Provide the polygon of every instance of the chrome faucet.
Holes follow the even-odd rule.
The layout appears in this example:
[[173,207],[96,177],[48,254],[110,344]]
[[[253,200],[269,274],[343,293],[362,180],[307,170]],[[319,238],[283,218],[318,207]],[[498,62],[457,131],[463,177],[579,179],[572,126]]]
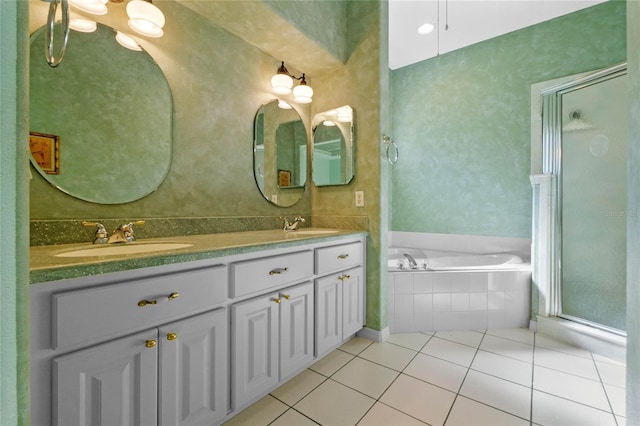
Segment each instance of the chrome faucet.
[[416,260],[410,254],[404,253],[403,255],[409,262],[410,268],[413,269],[418,269],[418,266]]
[[291,223],[284,217],[280,217],[281,220],[283,220],[283,231],[293,231],[299,228],[300,224],[306,222],[306,220],[299,216],[295,217],[293,222]]
[[124,243],[136,241],[133,230],[133,225],[142,225],[146,222],[143,220],[121,224],[113,232],[111,236],[108,236],[106,229],[101,223],[82,221],[82,226],[91,227],[95,226],[97,228],[93,244],[103,244]]

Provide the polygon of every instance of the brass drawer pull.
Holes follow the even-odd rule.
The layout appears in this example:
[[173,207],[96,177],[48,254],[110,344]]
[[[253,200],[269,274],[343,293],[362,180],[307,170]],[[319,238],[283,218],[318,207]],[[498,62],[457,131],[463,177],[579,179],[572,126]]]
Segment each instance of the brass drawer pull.
[[148,305],[156,305],[165,301],[170,301],[175,299],[179,297],[179,293],[177,292],[173,292],[170,294],[165,298],[161,298],[157,300],[144,300],[144,299],[139,301],[138,304],[139,307],[144,307]]
[[269,275],[280,275],[288,271],[288,267],[284,267],[286,268],[277,268],[269,272]]
[[346,275],[343,275],[337,278],[340,280],[344,282],[345,279],[349,279],[352,277],[348,274],[344,274]]
[[340,260],[344,260],[348,258],[349,256],[349,254],[342,254],[337,256],[337,258]]
[[153,348],[157,345],[157,341],[155,339],[151,339],[146,341],[145,346],[148,348]]
[[168,333],[166,337],[167,340],[172,341],[177,340],[177,334],[172,332],[173,333]]
[[287,294],[283,294],[282,297],[286,300],[290,300],[291,296]]

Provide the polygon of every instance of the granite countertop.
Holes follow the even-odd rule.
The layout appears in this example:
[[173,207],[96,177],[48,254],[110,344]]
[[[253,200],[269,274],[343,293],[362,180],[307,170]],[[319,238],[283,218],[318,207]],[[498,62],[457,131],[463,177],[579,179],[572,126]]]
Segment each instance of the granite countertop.
[[[128,252],[123,254],[62,257],[59,255],[85,249],[100,251],[101,249],[118,250],[115,244],[105,245],[95,245],[87,243],[39,246],[31,246],[30,251],[30,283],[32,284],[120,271],[207,259],[256,251],[271,248],[291,247],[306,244],[313,241],[339,240],[358,235],[368,235],[365,231],[337,229],[305,228],[300,230],[285,232],[281,230],[252,231],[146,239],[121,245]],[[154,244],[170,244],[181,243],[189,246],[167,250],[130,253],[139,246]]]

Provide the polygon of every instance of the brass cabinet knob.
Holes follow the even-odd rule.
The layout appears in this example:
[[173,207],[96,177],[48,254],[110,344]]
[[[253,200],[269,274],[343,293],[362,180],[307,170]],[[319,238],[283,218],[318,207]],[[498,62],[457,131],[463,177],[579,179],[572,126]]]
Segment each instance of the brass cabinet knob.
[[179,293],[177,292],[172,292],[168,297],[167,295],[168,300],[173,300],[179,297]]
[[173,341],[177,339],[177,334],[175,333],[168,333],[166,337],[168,341]]
[[281,303],[281,299],[279,298],[274,298],[273,301],[277,304]]
[[154,339],[150,339],[146,341],[145,346],[148,348],[153,348],[157,345],[157,341]]
[[337,278],[340,280],[344,282],[345,279],[349,279],[352,277],[348,274],[345,274]]
[[282,295],[282,296],[285,300],[289,300],[291,297],[290,295],[286,294]]

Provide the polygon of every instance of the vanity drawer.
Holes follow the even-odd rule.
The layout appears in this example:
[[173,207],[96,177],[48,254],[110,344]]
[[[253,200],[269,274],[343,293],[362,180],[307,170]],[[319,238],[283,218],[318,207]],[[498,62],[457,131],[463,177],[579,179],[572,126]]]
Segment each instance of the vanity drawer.
[[363,261],[363,244],[359,242],[335,246],[316,249],[316,274],[320,275],[361,265]]
[[313,251],[304,251],[240,262],[230,265],[231,276],[230,291],[230,296],[233,298],[258,292],[308,278],[313,275]]
[[72,291],[57,293],[52,295],[52,348],[72,346],[84,343],[92,343],[159,324],[206,310],[227,300],[227,266],[217,266],[152,277]]

